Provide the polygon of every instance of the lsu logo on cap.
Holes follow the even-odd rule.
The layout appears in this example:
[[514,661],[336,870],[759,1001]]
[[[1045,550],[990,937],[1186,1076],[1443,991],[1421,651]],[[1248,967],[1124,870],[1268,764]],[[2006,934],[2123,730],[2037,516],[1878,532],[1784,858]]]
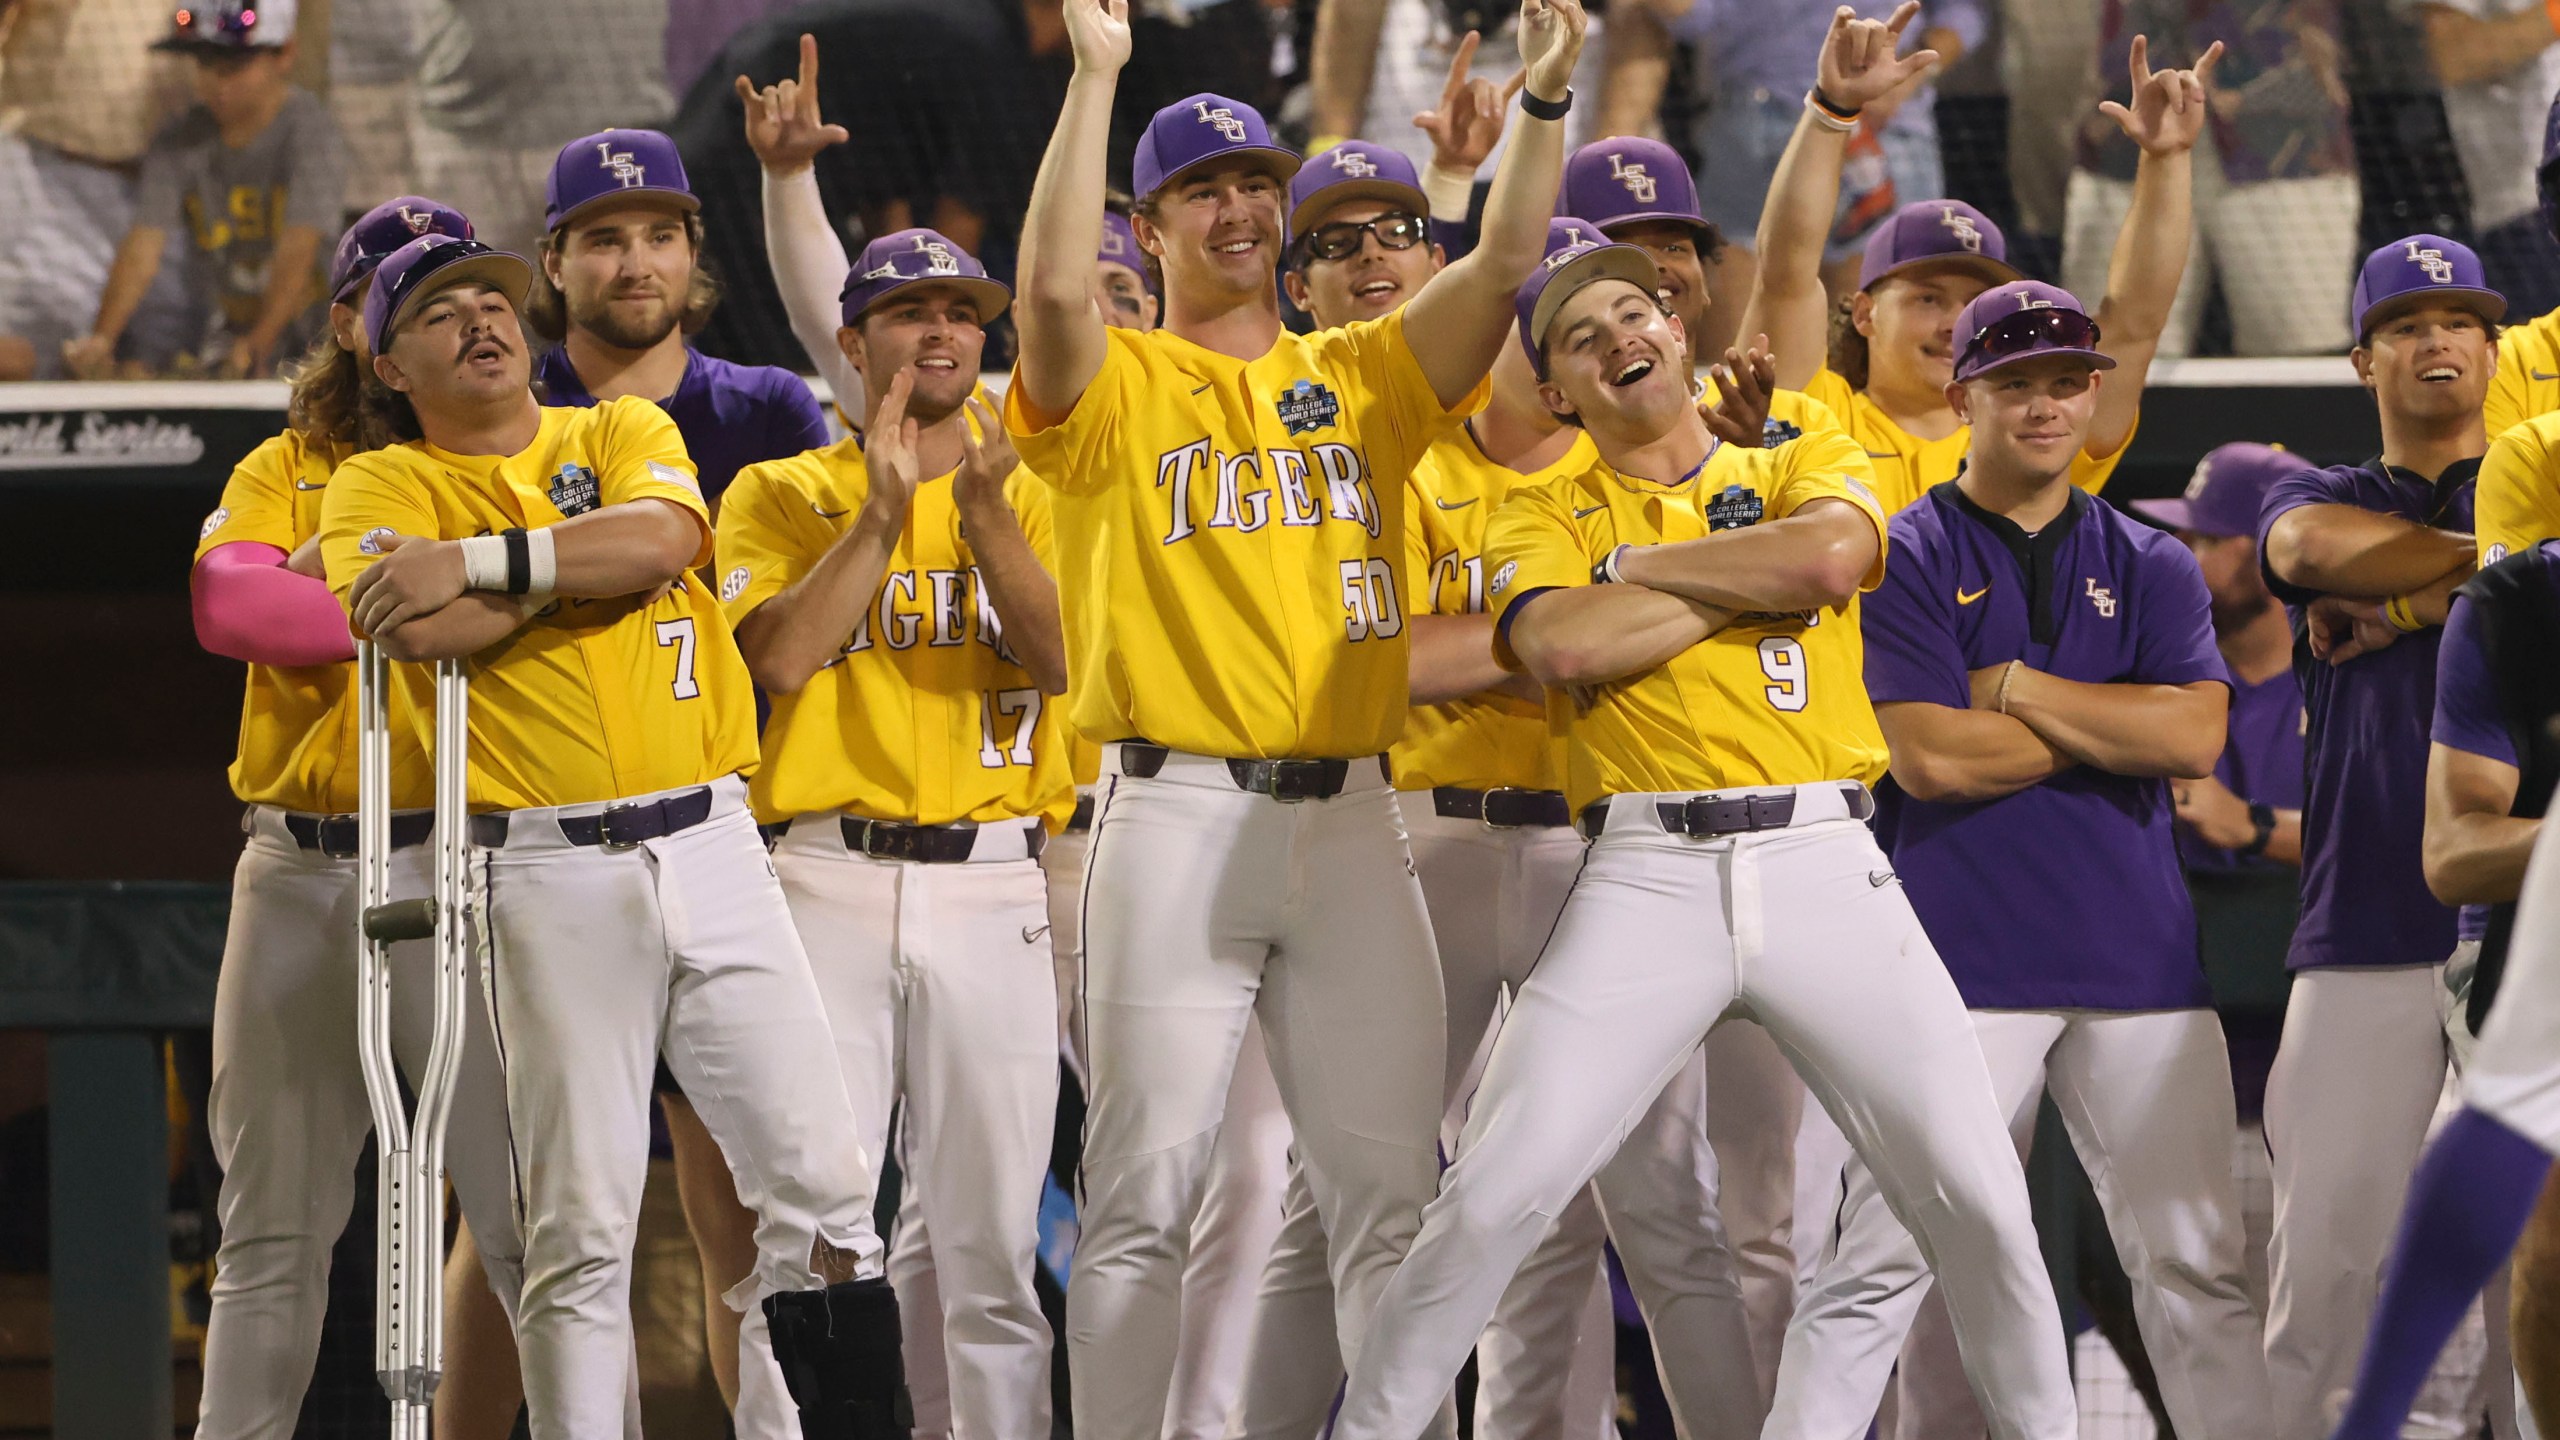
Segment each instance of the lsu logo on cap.
[[434,221],[434,216],[404,205],[399,207],[396,213],[413,234],[420,235],[427,233]]
[[724,577],[719,594],[723,603],[735,601],[745,590],[750,582],[751,574],[749,567],[741,565],[734,568]]
[[2016,298],[2020,301],[2021,312],[2041,308],[2056,308],[2052,301],[2030,292],[2022,292]]
[[1127,243],[1118,230],[1106,227],[1103,233],[1099,251],[1100,255],[1117,257],[1127,254]]
[[645,167],[635,163],[631,151],[615,151],[609,142],[598,141],[596,145],[599,155],[600,168],[611,174],[622,188],[630,188],[642,185],[645,181]]
[[2441,250],[2433,247],[2422,247],[2417,240],[2406,242],[2406,258],[2424,272],[2431,283],[2441,285],[2452,284],[2455,278],[2454,267]]
[[1195,110],[1200,121],[1216,128],[1225,139],[1234,143],[1242,143],[1248,138],[1245,123],[1228,107],[1222,106],[1212,109],[1205,101],[1195,102]]
[[1329,388],[1311,380],[1302,378],[1276,398],[1275,408],[1288,433],[1296,435],[1334,426],[1338,422],[1339,400]]
[[1983,234],[1970,218],[1951,206],[1942,207],[1941,224],[1951,232],[1967,252],[1980,253],[1983,245]]
[[1375,176],[1380,173],[1379,167],[1366,156],[1347,149],[1336,149],[1333,153],[1332,166],[1352,179],[1361,179]]
[[940,239],[929,235],[916,237],[913,249],[926,257],[926,274],[959,274],[959,266],[956,256]]
[[1658,180],[1651,176],[1642,162],[1632,165],[1624,164],[1622,155],[1612,153],[1610,157],[1612,178],[1622,183],[1635,201],[1642,204],[1655,204],[1658,191]]

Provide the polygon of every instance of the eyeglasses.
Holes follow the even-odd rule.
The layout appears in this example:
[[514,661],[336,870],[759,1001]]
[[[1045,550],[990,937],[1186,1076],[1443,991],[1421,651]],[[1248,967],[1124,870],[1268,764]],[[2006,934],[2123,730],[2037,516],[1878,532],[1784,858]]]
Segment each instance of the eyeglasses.
[[1427,237],[1427,227],[1421,218],[1405,212],[1390,212],[1365,222],[1327,224],[1308,232],[1302,239],[1309,258],[1336,261],[1350,258],[1362,249],[1363,235],[1374,236],[1382,247],[1389,250],[1406,250],[1422,242]]
[[2101,333],[2095,321],[2080,311],[2048,306],[2023,310],[2004,317],[1977,331],[1966,344],[1960,360],[1964,363],[1982,362],[1995,363],[2040,349],[2095,349]]

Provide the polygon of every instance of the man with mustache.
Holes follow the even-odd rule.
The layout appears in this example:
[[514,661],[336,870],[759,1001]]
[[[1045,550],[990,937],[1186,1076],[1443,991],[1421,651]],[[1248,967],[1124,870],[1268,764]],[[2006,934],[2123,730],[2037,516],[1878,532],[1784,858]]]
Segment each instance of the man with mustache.
[[1134,234],[1163,267],[1166,322],[1150,333],[1107,328],[1092,296],[1112,102],[1131,45],[1125,0],[1069,0],[1063,12],[1077,64],[1025,221],[1017,314],[1024,346],[1005,412],[1027,464],[1054,489],[1058,549],[1077,565],[1061,588],[1072,675],[1071,722],[1104,746],[1105,785],[1085,888],[1086,1021],[1093,1090],[1083,1167],[1084,1230],[1068,1306],[1077,1434],[1087,1440],[1159,1440],[1173,1366],[1187,1237],[1245,1025],[1259,1019],[1328,1243],[1342,1353],[1358,1353],[1376,1297],[1435,1183],[1446,1022],[1432,935],[1383,757],[1408,709],[1404,481],[1425,449],[1478,406],[1518,277],[1536,264],[1561,168],[1567,84],[1587,22],[1578,0],[1523,0],[1524,115],[1492,183],[1481,245],[1384,318],[1301,337],[1283,330],[1276,288],[1295,154],[1274,145],[1251,106],[1210,93],[1160,109],[1136,147]]
[[861,1150],[816,984],[746,803],[745,775],[758,761],[750,680],[715,597],[689,572],[709,557],[711,525],[679,433],[660,410],[631,397],[584,409],[540,406],[516,309],[531,267],[477,242],[431,234],[393,253],[375,272],[363,319],[374,358],[368,412],[400,441],[349,460],[331,480],[320,523],[323,563],[355,626],[395,660],[395,722],[429,732],[426,661],[462,660],[472,681],[468,786],[482,966],[504,1072],[525,1244],[518,1335],[534,1436],[554,1440],[621,1433],[630,1361],[630,1250],[647,1162],[650,1077],[662,1044],[758,1213],[759,1264],[731,1301],[761,1304],[808,1440],[888,1440],[901,1410],[897,1314],[870,1217],[874,1164]]

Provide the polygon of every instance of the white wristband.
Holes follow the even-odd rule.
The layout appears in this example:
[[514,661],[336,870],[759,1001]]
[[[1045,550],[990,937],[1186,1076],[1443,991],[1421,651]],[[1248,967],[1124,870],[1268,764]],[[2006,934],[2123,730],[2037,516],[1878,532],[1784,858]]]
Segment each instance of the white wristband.
[[1433,164],[1425,169],[1421,178],[1421,187],[1429,205],[1430,218],[1449,223],[1464,224],[1472,206],[1474,173]]
[[466,586],[470,589],[503,592],[507,589],[508,570],[505,538],[495,535],[466,538],[459,542],[464,565]]
[[556,587],[557,567],[555,541],[550,527],[532,528],[527,533],[529,568],[529,582],[525,598],[531,601],[547,601]]

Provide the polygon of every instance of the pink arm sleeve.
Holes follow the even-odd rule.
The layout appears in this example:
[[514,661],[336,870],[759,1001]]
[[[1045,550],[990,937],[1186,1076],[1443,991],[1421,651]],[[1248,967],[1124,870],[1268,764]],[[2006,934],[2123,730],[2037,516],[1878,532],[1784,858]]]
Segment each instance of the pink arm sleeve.
[[193,618],[200,644],[209,652],[252,663],[278,667],[302,667],[347,662],[355,654],[346,613],[325,582],[283,568],[288,553],[272,545],[240,542],[215,547],[196,564],[192,580]]

